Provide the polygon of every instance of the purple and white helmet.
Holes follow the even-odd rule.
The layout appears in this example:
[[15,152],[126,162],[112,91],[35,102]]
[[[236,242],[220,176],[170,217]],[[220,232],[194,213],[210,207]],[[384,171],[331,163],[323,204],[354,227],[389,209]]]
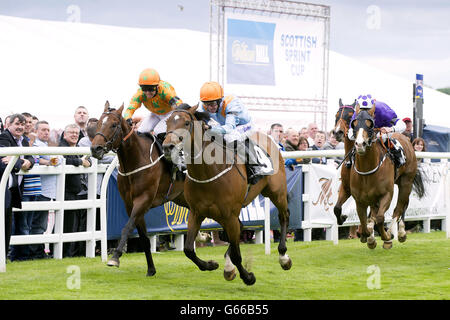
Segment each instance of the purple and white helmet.
[[362,109],[371,109],[375,103],[375,99],[369,94],[365,94],[367,95],[361,95],[357,98],[357,102]]

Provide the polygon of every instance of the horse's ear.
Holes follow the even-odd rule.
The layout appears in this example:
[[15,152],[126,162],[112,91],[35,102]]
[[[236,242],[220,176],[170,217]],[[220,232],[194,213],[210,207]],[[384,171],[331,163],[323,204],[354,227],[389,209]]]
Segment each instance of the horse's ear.
[[121,106],[118,110],[118,113],[121,114],[122,114],[122,112],[124,108],[124,104],[123,102]]
[[189,112],[192,114],[194,114],[198,108],[199,107],[198,102],[197,104],[189,109]]
[[105,104],[104,112],[107,112],[109,110],[110,106],[108,99]]
[[359,102],[358,104],[355,100],[356,106],[356,114],[359,114],[360,110]]
[[339,107],[342,107],[343,105],[341,97],[339,100]]
[[352,106],[354,109],[357,103],[357,101],[356,98],[351,106]]

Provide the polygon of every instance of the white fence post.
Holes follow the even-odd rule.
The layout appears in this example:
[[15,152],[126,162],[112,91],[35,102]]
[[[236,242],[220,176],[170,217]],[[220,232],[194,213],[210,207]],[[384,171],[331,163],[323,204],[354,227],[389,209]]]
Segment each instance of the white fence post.
[[11,158],[1,178],[0,187],[0,272],[6,272],[6,258],[7,252],[5,251],[9,248],[5,248],[5,220],[6,216],[5,208],[5,192],[10,174],[16,162],[19,157],[15,155],[11,157]]

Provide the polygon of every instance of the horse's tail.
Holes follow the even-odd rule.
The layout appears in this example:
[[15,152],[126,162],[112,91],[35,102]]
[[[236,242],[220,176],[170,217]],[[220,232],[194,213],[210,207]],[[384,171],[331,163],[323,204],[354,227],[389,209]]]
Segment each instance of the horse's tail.
[[418,168],[416,172],[416,174],[413,181],[413,189],[417,194],[420,200],[425,194],[425,187],[423,181],[423,171]]

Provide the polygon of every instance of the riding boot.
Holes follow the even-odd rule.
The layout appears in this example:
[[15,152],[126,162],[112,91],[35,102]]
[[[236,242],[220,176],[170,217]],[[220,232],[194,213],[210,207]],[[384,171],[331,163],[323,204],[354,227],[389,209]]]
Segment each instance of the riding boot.
[[[266,153],[250,139],[246,139],[245,142],[246,159],[247,157],[246,165],[248,180],[249,184],[256,184],[264,175],[268,175],[273,174],[273,167],[270,159]],[[266,157],[266,161],[263,162],[259,159],[262,157]]]
[[391,139],[390,143],[388,143],[389,148],[389,152],[391,153],[394,164],[396,168],[403,166],[406,162],[405,156],[404,156],[401,144],[395,139]]

